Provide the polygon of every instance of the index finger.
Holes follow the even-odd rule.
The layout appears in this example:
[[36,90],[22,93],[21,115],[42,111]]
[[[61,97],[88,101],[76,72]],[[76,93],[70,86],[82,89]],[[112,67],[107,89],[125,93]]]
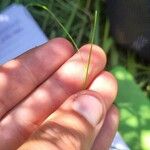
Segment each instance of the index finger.
[[24,98],[30,93],[40,84],[44,81],[54,72],[69,58],[73,55],[73,48],[71,44],[66,40],[62,38],[56,38],[43,45],[33,49],[15,59],[1,66],[0,67],[0,120],[3,115]]

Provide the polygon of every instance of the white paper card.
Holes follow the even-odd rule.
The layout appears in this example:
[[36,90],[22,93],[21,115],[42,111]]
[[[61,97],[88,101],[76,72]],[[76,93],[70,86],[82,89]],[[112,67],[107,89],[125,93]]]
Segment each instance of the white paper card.
[[14,58],[32,48],[36,46],[38,46],[48,41],[47,37],[45,35],[40,28],[33,18],[27,10],[23,5],[13,4],[0,13],[0,64],[2,64]]
[[126,143],[124,141],[119,133],[120,132],[117,132],[113,141],[110,149],[108,150],[130,150],[130,149]]

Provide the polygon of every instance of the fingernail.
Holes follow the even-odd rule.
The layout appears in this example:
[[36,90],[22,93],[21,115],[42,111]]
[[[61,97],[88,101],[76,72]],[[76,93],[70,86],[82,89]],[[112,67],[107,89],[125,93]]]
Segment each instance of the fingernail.
[[92,126],[96,126],[100,121],[102,116],[102,106],[100,102],[96,97],[89,95],[82,95],[78,97],[74,100],[73,105],[73,110],[77,112],[85,118]]

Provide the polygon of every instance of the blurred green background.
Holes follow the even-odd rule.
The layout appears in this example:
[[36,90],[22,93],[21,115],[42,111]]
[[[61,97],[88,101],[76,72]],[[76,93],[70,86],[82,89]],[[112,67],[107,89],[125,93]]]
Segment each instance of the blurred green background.
[[[121,114],[119,130],[121,134],[131,149],[136,150],[150,150],[150,65],[141,63],[139,59],[135,56],[133,52],[128,51],[117,46],[113,38],[110,34],[110,24],[105,12],[106,5],[104,0],[0,0],[0,10],[2,10],[12,3],[19,3],[25,5],[25,6],[31,3],[41,4],[47,7],[56,15],[60,22],[64,25],[66,29],[71,35],[79,47],[84,44],[89,42],[91,35],[91,30],[94,19],[94,13],[96,9],[98,12],[98,19],[96,27],[96,32],[95,39],[94,43],[99,45],[103,48],[107,55],[108,61],[106,69],[113,72],[118,80],[119,88],[118,96],[116,100],[116,104],[119,108]],[[67,37],[56,21],[44,10],[40,8],[36,7],[28,7],[28,9],[36,20],[42,29],[49,39],[60,36]]]

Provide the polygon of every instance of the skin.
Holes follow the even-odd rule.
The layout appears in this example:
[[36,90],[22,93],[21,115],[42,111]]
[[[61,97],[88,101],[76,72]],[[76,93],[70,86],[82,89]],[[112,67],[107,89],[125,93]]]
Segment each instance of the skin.
[[[51,40],[47,43],[39,47],[35,48],[11,61],[5,64],[0,66],[0,150],[12,150],[17,149],[21,150],[40,149],[47,150],[51,149],[58,150],[58,149],[85,150],[91,149],[96,150],[100,149],[107,150],[110,146],[116,132],[118,125],[119,116],[117,108],[113,105],[117,92],[117,83],[114,77],[108,72],[104,70],[106,63],[106,58],[105,54],[101,48],[93,44],[92,58],[89,73],[87,89],[83,91],[84,77],[84,68],[87,63],[91,45],[89,44],[82,46],[78,52],[74,54],[73,46],[65,39],[61,38],[56,38]],[[72,103],[75,98],[76,97],[83,94],[87,94],[98,98],[102,106],[102,114],[101,118],[96,126],[92,126],[88,121],[72,109]]]

